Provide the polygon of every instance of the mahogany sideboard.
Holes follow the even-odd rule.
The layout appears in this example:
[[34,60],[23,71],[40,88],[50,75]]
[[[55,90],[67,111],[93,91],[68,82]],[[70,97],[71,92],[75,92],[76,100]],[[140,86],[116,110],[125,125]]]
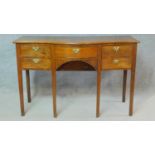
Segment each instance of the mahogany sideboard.
[[123,86],[122,101],[125,102],[126,91],[127,75],[127,70],[131,71],[130,90],[130,96],[129,115],[132,116],[133,114],[134,91],[135,83],[136,57],[137,53],[137,46],[139,41],[135,39],[130,36],[24,36],[14,41],[16,45],[17,64],[20,101],[21,115],[23,116],[25,115],[24,106],[23,83],[23,78],[22,73],[24,69],[26,73],[27,92],[28,98],[28,102],[31,102],[30,79],[29,70],[47,70],[51,71],[52,79],[51,77],[52,83],[53,109],[53,113],[54,117],[57,117],[56,94],[56,72],[62,70],[77,71],[84,70],[95,70],[97,74],[97,90],[96,113],[96,117],[100,117],[100,104],[101,82],[101,75],[102,71],[107,70],[123,70]]

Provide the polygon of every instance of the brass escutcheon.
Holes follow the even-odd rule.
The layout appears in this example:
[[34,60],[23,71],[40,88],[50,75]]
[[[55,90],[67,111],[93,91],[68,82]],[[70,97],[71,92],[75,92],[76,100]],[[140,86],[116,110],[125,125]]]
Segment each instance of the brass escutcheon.
[[114,46],[113,49],[116,54],[119,52],[120,48],[119,46]]
[[38,51],[39,51],[40,48],[38,46],[34,46],[32,47],[33,51],[37,52]]
[[73,48],[73,52],[76,54],[77,54],[81,51],[80,50],[79,48],[75,48],[74,50]]
[[39,58],[35,58],[34,57],[33,62],[37,64],[38,62],[39,64],[40,60]]
[[121,61],[118,59],[114,59],[113,62],[115,64],[117,64]]

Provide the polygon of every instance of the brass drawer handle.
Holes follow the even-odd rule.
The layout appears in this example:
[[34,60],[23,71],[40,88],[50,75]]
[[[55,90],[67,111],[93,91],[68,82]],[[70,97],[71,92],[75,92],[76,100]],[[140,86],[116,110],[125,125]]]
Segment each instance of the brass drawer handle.
[[35,58],[31,60],[36,64],[40,62],[40,59],[39,58]]
[[119,46],[114,46],[113,49],[116,54],[119,52],[120,48]]
[[37,52],[38,51],[39,51],[40,48],[38,46],[34,46],[32,47],[33,51]]
[[115,64],[117,64],[121,61],[118,59],[114,59],[113,62]]
[[80,50],[79,48],[75,48],[74,50],[73,48],[73,52],[76,54],[77,54],[81,51]]

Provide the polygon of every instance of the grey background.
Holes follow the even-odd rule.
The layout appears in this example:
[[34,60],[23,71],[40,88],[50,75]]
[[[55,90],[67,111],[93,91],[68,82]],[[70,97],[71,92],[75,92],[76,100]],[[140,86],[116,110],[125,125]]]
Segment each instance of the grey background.
[[[121,103],[122,75],[122,71],[107,71],[102,73],[102,86],[101,109],[101,117],[98,119],[95,118],[96,86],[96,72],[60,72],[57,74],[58,108],[59,117],[56,119],[52,119],[51,92],[51,75],[49,72],[33,71],[31,73],[31,81],[32,95],[33,99],[31,104],[27,104],[26,92],[25,95],[25,107],[27,112],[25,117],[20,117],[19,101],[18,90],[15,45],[11,42],[22,35],[2,35],[1,33],[0,38],[0,120],[155,120],[154,92],[155,82],[155,59],[155,35],[142,35],[144,34],[131,35],[140,41],[138,48],[137,63],[136,87],[135,98],[135,113],[133,117],[128,117],[128,97],[126,103]],[[128,87],[129,85],[129,74],[128,75]]]

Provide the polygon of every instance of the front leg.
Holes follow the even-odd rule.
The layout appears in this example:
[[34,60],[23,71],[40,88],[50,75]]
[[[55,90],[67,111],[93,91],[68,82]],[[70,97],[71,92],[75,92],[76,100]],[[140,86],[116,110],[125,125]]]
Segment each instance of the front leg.
[[130,101],[129,114],[131,117],[133,114],[133,107],[134,97],[135,83],[135,70],[131,70],[131,76],[130,89]]
[[22,70],[18,65],[18,81],[19,89],[20,103],[21,115],[24,116],[25,115],[24,106],[24,100],[23,87],[23,81]]
[[28,101],[30,104],[31,100],[31,95],[30,82],[30,77],[29,70],[26,70],[26,81],[27,91],[27,95]]
[[55,62],[52,62],[52,89],[53,103],[53,114],[55,118],[57,117],[57,113],[56,100],[56,66]]
[[127,70],[124,70],[123,73],[123,87],[122,98],[122,102],[125,102],[126,100],[126,92],[127,78]]

